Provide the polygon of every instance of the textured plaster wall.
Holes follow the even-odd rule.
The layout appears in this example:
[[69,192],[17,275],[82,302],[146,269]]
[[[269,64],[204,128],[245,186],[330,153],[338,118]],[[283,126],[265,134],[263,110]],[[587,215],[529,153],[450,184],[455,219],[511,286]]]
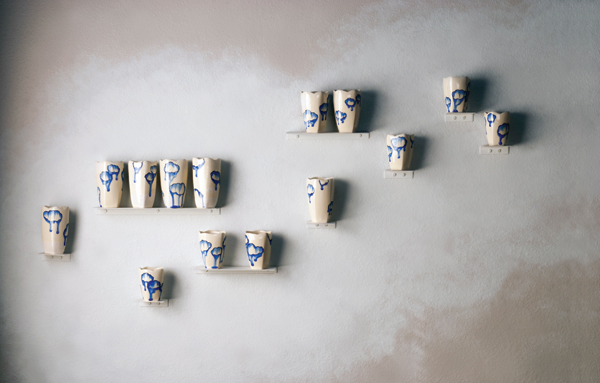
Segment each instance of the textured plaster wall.
[[[600,382],[599,132],[600,70],[600,4],[596,2],[523,1],[395,2],[294,1],[234,2],[52,1],[3,2],[1,6],[0,41],[0,381],[9,382]],[[96,216],[94,161],[174,158],[215,157],[223,158],[222,216]],[[372,133],[367,141],[285,142],[284,132],[302,129],[299,91],[362,88],[364,106],[359,129]],[[273,229],[276,275],[197,276],[192,268],[201,263],[196,232],[203,229],[228,230],[227,264],[244,265],[244,230]],[[476,153],[485,140],[482,115],[473,123],[443,123],[442,77],[465,74],[472,78],[472,111],[509,110],[512,114],[509,156],[481,156]],[[45,203],[71,206],[70,263],[41,262],[40,210]],[[336,231],[306,230],[305,177],[336,176]],[[384,139],[387,133],[416,133],[415,180],[404,182],[382,179],[387,160]],[[137,266],[163,266],[167,271],[165,297],[172,299],[169,309],[140,309]]]

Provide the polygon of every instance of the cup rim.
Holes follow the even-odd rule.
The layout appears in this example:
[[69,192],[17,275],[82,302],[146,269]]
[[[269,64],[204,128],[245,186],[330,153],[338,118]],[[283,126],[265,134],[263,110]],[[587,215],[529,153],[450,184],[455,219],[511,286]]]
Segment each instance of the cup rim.
[[308,180],[306,181],[319,180],[332,180],[335,178],[333,177],[310,177],[306,179]]
[[150,270],[154,271],[163,270],[165,269],[162,267],[154,267],[148,266],[144,266],[139,268],[140,271],[145,270]]
[[43,209],[67,209],[68,211],[69,207],[67,206],[63,206],[49,205],[45,205],[44,204]]
[[334,92],[345,92],[347,93],[352,91],[361,92],[361,90],[359,89],[334,89]]
[[267,234],[272,235],[272,231],[260,230],[248,230],[250,231],[246,231],[245,234],[251,234],[256,235]]
[[201,231],[200,229],[199,234],[226,234],[226,231],[220,230],[211,230]]
[[198,160],[202,159],[206,160],[219,161],[222,159],[218,158],[202,157],[194,157],[193,156],[192,161],[194,160]]

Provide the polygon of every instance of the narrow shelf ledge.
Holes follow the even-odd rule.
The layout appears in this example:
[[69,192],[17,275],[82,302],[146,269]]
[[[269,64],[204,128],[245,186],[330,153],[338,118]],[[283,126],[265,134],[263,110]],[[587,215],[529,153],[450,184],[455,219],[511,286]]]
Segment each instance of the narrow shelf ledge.
[[208,208],[204,209],[200,208],[181,208],[171,209],[166,207],[164,208],[95,208],[96,214],[103,215],[157,215],[155,214],[164,215],[221,215],[221,208]]
[[169,306],[169,301],[170,300],[167,299],[160,301],[152,301],[150,302],[142,300],[139,301],[139,306],[142,307],[164,308],[165,308]]
[[40,253],[42,256],[43,260],[48,261],[58,261],[67,262],[71,260],[71,255],[70,253],[66,254],[52,254]]
[[207,269],[202,266],[198,266],[194,268],[197,274],[273,274],[277,273],[277,267],[273,267],[265,269],[252,269],[248,266],[249,267],[237,266],[233,266],[225,267],[218,269]]
[[413,179],[414,177],[414,171],[404,170],[389,170],[389,169],[384,171],[384,178],[387,179]]
[[337,226],[337,222],[319,223],[314,223],[310,221],[307,221],[307,228],[310,229],[335,229]]
[[445,121],[448,122],[473,122],[475,113],[446,113],[445,116]]
[[354,140],[369,139],[370,133],[366,132],[346,133],[333,132],[317,133],[295,132],[286,132],[286,140]]
[[485,146],[481,146],[479,150],[479,154],[484,155],[506,155],[510,154],[510,146],[493,146],[483,145]]

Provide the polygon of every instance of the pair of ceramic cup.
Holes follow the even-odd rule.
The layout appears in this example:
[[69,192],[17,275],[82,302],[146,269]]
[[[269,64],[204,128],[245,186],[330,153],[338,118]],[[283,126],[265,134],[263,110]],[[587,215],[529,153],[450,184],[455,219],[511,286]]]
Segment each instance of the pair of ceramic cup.
[[[334,90],[333,95],[334,116],[336,120],[336,125],[340,133],[351,133],[356,131],[360,115],[361,107],[361,90]],[[314,92],[301,92],[301,100],[302,110],[305,128],[307,133],[321,133],[325,131],[328,108],[328,100],[329,92],[316,91]]]
[[414,139],[414,135],[408,134],[400,134],[398,135],[387,135],[386,139],[388,160],[391,170],[408,170],[411,163],[413,153]]
[[330,221],[331,216],[333,209],[335,179],[331,177],[313,177],[307,179],[307,200],[310,219],[312,223],[326,223]]
[[[173,160],[165,159],[158,161],[129,161],[128,166],[131,201],[134,208],[150,208],[154,205],[157,177],[160,179],[163,202],[167,208],[182,208],[187,190],[188,170],[188,161],[184,159],[180,160]],[[195,202],[197,208],[216,208],[220,188],[221,166],[221,160],[217,158],[192,158],[192,171]],[[100,207],[115,208],[120,207],[124,178],[124,163],[120,161],[98,161],[96,165],[96,178],[98,198]]]
[[[269,267],[271,251],[272,235],[272,231],[266,231],[258,230],[256,231],[245,231],[245,237],[246,243],[245,243],[249,264],[251,269],[265,269]],[[220,269],[224,259],[227,235],[226,231],[209,230],[199,232],[200,246],[201,254],[205,268],[210,269]]]
[[44,253],[50,255],[57,255],[64,254],[65,248],[67,241],[69,229],[69,207],[65,206],[44,206],[42,209],[41,228]]

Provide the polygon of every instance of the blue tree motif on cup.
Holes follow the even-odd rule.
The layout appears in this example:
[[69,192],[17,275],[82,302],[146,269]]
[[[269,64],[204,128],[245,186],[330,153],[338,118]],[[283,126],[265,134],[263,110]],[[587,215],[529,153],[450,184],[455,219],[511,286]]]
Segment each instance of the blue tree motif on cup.
[[[496,120],[496,116],[494,114],[490,113],[487,116],[487,121],[489,125],[489,127],[492,127],[492,125],[495,121]],[[487,130],[486,131],[487,133]]]
[[327,210],[328,216],[331,216],[333,204],[333,202],[332,200],[328,206]]
[[69,224],[67,224],[63,232],[64,241],[63,246],[66,246],[66,243],[68,235]]
[[172,199],[172,208],[180,208],[183,204],[183,198],[186,189],[184,183],[177,183],[170,185],[169,189]]
[[351,111],[353,111],[355,106],[356,106],[356,100],[350,97],[345,100],[345,103],[350,110]]
[[310,127],[314,127],[315,124],[318,119],[318,115],[309,110],[305,110],[303,114],[304,119],[305,129],[307,129]]
[[315,190],[313,186],[309,184],[307,187],[309,202],[310,204],[311,202],[311,198],[314,194]]
[[400,159],[400,151],[405,151],[406,147],[407,141],[404,137],[395,137],[391,139],[391,143],[393,147],[397,152],[397,158]]
[[117,165],[111,164],[107,166],[107,172],[111,175],[111,179],[114,175],[114,180],[118,180],[119,172],[120,174],[120,169]]
[[337,123],[339,124],[343,124],[344,123],[347,116],[347,114],[340,111],[336,111],[335,114]]
[[320,182],[322,181],[318,180],[318,181],[322,192],[325,189],[323,188],[329,184],[329,181],[325,182],[324,184]]
[[452,111],[450,110],[452,101],[450,101],[452,100],[448,97],[445,98],[445,103],[447,108],[447,112],[449,113]]
[[361,104],[361,94],[357,94],[356,97],[356,103],[360,108]]
[[99,202],[99,207],[102,207],[101,200],[101,192],[99,187],[97,187],[97,191]]
[[167,162],[164,167],[165,179],[166,180],[168,175],[169,181],[168,179],[169,183],[170,184],[172,180],[176,177],[179,172],[180,168],[179,165],[176,164],[171,161]]
[[194,173],[195,173],[194,177],[198,177],[198,171],[203,167],[205,163],[205,159],[203,158],[199,161],[198,165],[192,165]]
[[43,216],[44,220],[49,223],[49,232],[52,233],[52,225],[56,223],[56,234],[59,234],[59,229],[60,221],[61,223],[63,217],[59,210],[55,210],[44,211]]
[[156,165],[154,165],[150,167],[150,172],[148,173],[146,173],[145,178],[147,182],[149,185],[149,197],[151,197],[152,185],[155,179],[157,174],[158,166]]
[[219,261],[222,255],[222,251],[223,251],[222,247],[216,247],[211,250],[211,255],[213,256],[214,260],[214,264],[212,267],[213,269],[217,269],[218,267],[218,259]]
[[106,187],[106,191],[109,192],[110,192],[110,186],[112,182],[113,179],[111,174],[108,172],[104,171],[100,173],[99,177],[102,184],[102,185]]
[[[499,125],[497,133],[500,139],[499,140],[499,145],[503,145],[503,144],[502,140],[508,135],[509,131],[509,124],[507,123],[506,123]],[[503,143],[506,144],[506,141]]]
[[219,190],[218,189],[218,186],[220,182],[220,172],[218,171],[212,171],[210,175],[212,181],[214,182],[215,186],[215,191]]
[[141,280],[144,291],[149,291],[149,301],[153,301],[154,292],[159,291],[160,293],[158,299],[159,301],[162,294],[162,288],[163,284],[156,280],[155,280],[153,276],[148,273],[143,273],[141,276]]
[[388,157],[388,162],[391,162],[391,158],[393,153],[393,151],[392,147],[388,146],[387,145]]
[[254,263],[258,261],[259,258],[263,256],[264,250],[264,248],[259,246],[255,246],[254,244],[248,242],[246,245],[247,253],[251,266],[254,266]]
[[206,268],[208,268],[206,258],[208,254],[208,252],[212,247],[212,243],[209,242],[204,240],[201,240],[200,243],[200,247],[201,253],[205,267]]
[[453,112],[458,112],[457,107],[459,105],[465,100],[466,92],[463,90],[458,89],[454,91],[453,90],[452,95],[454,103],[454,108]]
[[[132,166],[134,170],[134,183],[136,183],[137,179],[137,175],[139,174],[141,170],[143,165],[143,161],[139,162],[132,162]],[[139,167],[136,167],[136,164],[139,164]]]
[[201,198],[202,204],[202,208],[205,208],[204,197],[204,196],[201,192],[201,191],[195,188],[194,189],[195,193]]
[[321,117],[321,121],[326,121],[327,114],[328,110],[328,103],[324,103],[320,105],[319,110]]

